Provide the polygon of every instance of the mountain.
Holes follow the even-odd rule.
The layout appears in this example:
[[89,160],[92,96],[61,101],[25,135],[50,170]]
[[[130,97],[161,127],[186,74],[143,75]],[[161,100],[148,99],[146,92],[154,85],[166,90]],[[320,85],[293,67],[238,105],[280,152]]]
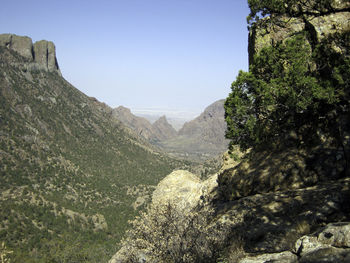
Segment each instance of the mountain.
[[164,151],[176,157],[185,158],[197,161],[201,161],[216,157],[226,151],[228,147],[228,140],[225,139],[226,123],[224,117],[224,100],[219,100],[207,107],[198,117],[191,121],[185,123],[181,129],[177,132],[168,122],[164,115],[152,124],[144,118],[136,116],[131,113],[130,109],[121,106],[113,110],[114,116],[141,136]]
[[[220,172],[211,176],[204,181],[187,171],[176,171],[170,174],[159,183],[152,195],[152,202],[145,213],[133,220],[120,249],[111,259],[109,263],[138,262],[208,262],[263,263],[272,262],[295,263],[316,263],[320,262],[339,263],[348,263],[350,258],[350,137],[349,92],[341,93],[342,101],[342,109],[339,113],[331,108],[332,112],[326,118],[337,118],[331,125],[338,129],[337,138],[318,129],[307,134],[311,138],[322,136],[321,140],[315,140],[312,144],[303,142],[294,131],[271,142],[250,148],[238,162],[228,154],[225,157],[225,165]],[[331,74],[322,76],[329,79],[327,85],[331,93],[334,74],[342,81],[336,82],[349,88],[350,65],[349,40],[350,2],[346,0],[321,1],[311,0],[309,1],[250,1],[252,24],[249,28],[249,48],[250,68],[264,73],[268,76],[278,73],[267,70],[260,71],[265,65],[258,57],[264,56],[276,64],[277,56],[267,57],[266,48],[280,49],[282,44],[301,36],[308,36],[305,43],[314,57],[322,57],[322,64],[310,64],[307,76],[338,63],[342,65],[342,71],[333,66]],[[281,68],[287,69],[291,59],[305,57],[305,52],[293,51],[292,57],[284,55],[291,49],[283,47]],[[246,99],[251,84],[258,80],[265,84],[261,79],[254,79],[251,74],[248,82],[237,79],[244,91],[241,98]],[[320,128],[318,120],[313,120],[299,129],[302,130],[313,125]],[[195,130],[190,124],[183,132],[190,133]],[[308,86],[313,84],[303,82],[304,87]],[[261,13],[267,16],[262,19]],[[282,80],[287,76],[280,75]],[[284,89],[290,88],[287,83]]]
[[130,109],[127,108],[122,106],[120,106],[112,110],[112,112],[113,116],[124,124],[128,127],[135,131],[137,134],[150,141],[158,140],[157,136],[152,125],[147,119],[140,117],[138,117],[132,114]]
[[177,134],[177,132],[168,122],[165,115],[163,115],[163,116],[153,123],[153,127],[155,130],[159,135],[160,140],[164,140],[174,138]]
[[189,156],[196,159],[205,159],[219,155],[226,151],[228,147],[228,140],[225,139],[226,123],[224,117],[225,113],[224,108],[224,100],[219,100],[208,106],[201,115],[189,122],[186,122],[182,128],[178,131],[178,136],[161,142],[160,146],[167,151],[176,155],[183,156]]
[[131,110],[122,106],[120,106],[112,110],[113,117],[115,117],[128,127],[135,131],[136,133],[150,142],[155,144],[161,140],[168,139],[174,137],[177,133],[175,129],[168,123],[166,117],[164,116],[161,117],[152,124],[146,119],[142,117],[138,117],[131,113]]
[[160,179],[177,167],[183,166],[184,162],[172,159],[157,151],[118,120],[110,107],[94,98],[88,97],[62,78],[55,53],[55,47],[52,42],[40,41],[33,44],[30,38],[3,33],[0,37],[0,204],[0,242],[4,241],[6,247],[15,252],[10,255],[13,262],[105,262],[115,251],[115,244],[119,241],[127,226],[127,221],[133,216],[148,202],[151,192]]

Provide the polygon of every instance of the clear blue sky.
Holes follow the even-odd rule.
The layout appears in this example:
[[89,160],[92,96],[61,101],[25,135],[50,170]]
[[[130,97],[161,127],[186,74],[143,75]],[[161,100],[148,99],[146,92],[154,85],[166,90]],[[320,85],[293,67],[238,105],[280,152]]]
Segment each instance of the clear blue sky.
[[230,85],[240,69],[247,70],[248,65],[246,16],[249,12],[246,0],[100,0],[96,1],[82,0],[9,0],[1,2],[0,17],[0,33],[11,33],[30,36],[34,41],[45,39],[55,42],[58,62],[64,77],[77,88],[89,96],[93,96],[113,107],[123,105],[132,108],[161,108],[201,110],[213,102],[226,97],[230,91]]

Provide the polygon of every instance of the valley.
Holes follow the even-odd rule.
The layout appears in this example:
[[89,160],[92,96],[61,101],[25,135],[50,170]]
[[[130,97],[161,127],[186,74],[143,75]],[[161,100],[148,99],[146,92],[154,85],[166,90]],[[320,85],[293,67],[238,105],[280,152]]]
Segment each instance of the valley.
[[[127,226],[127,221],[137,214],[150,201],[150,195],[158,181],[173,170],[180,167],[191,169],[192,162],[169,157],[125,126],[115,117],[111,108],[95,99],[85,95],[71,85],[61,76],[52,42],[41,42],[33,45],[29,38],[6,34],[0,36],[0,176],[1,193],[0,198],[0,239],[14,252],[12,258],[14,262],[56,262],[59,258],[84,259],[89,262],[97,262],[106,261],[115,251],[115,245],[121,238]],[[39,53],[44,57],[39,61]]]

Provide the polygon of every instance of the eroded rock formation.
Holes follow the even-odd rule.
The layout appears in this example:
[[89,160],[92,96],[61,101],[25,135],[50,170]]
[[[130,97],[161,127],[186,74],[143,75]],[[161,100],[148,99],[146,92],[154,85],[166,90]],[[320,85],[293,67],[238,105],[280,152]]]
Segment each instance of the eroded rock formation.
[[31,38],[24,36],[19,36],[12,34],[0,34],[0,47],[4,47],[16,52],[27,59],[27,63],[26,65],[28,70],[44,70],[50,72],[55,72],[61,76],[61,73],[57,62],[55,46],[53,42],[43,40],[33,43]]

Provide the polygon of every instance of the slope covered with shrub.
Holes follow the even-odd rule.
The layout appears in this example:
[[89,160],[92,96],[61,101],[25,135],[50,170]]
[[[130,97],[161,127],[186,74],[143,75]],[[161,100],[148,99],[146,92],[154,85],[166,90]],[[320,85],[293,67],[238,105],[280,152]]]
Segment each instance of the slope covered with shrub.
[[183,163],[169,158],[158,152],[131,132],[112,116],[112,109],[93,98],[88,97],[73,87],[56,72],[50,72],[30,67],[32,62],[18,53],[6,47],[0,47],[0,211],[0,241],[4,241],[8,249],[14,251],[10,256],[13,262],[104,262],[111,256],[126,227],[127,222],[148,199],[149,193],[161,178]]

